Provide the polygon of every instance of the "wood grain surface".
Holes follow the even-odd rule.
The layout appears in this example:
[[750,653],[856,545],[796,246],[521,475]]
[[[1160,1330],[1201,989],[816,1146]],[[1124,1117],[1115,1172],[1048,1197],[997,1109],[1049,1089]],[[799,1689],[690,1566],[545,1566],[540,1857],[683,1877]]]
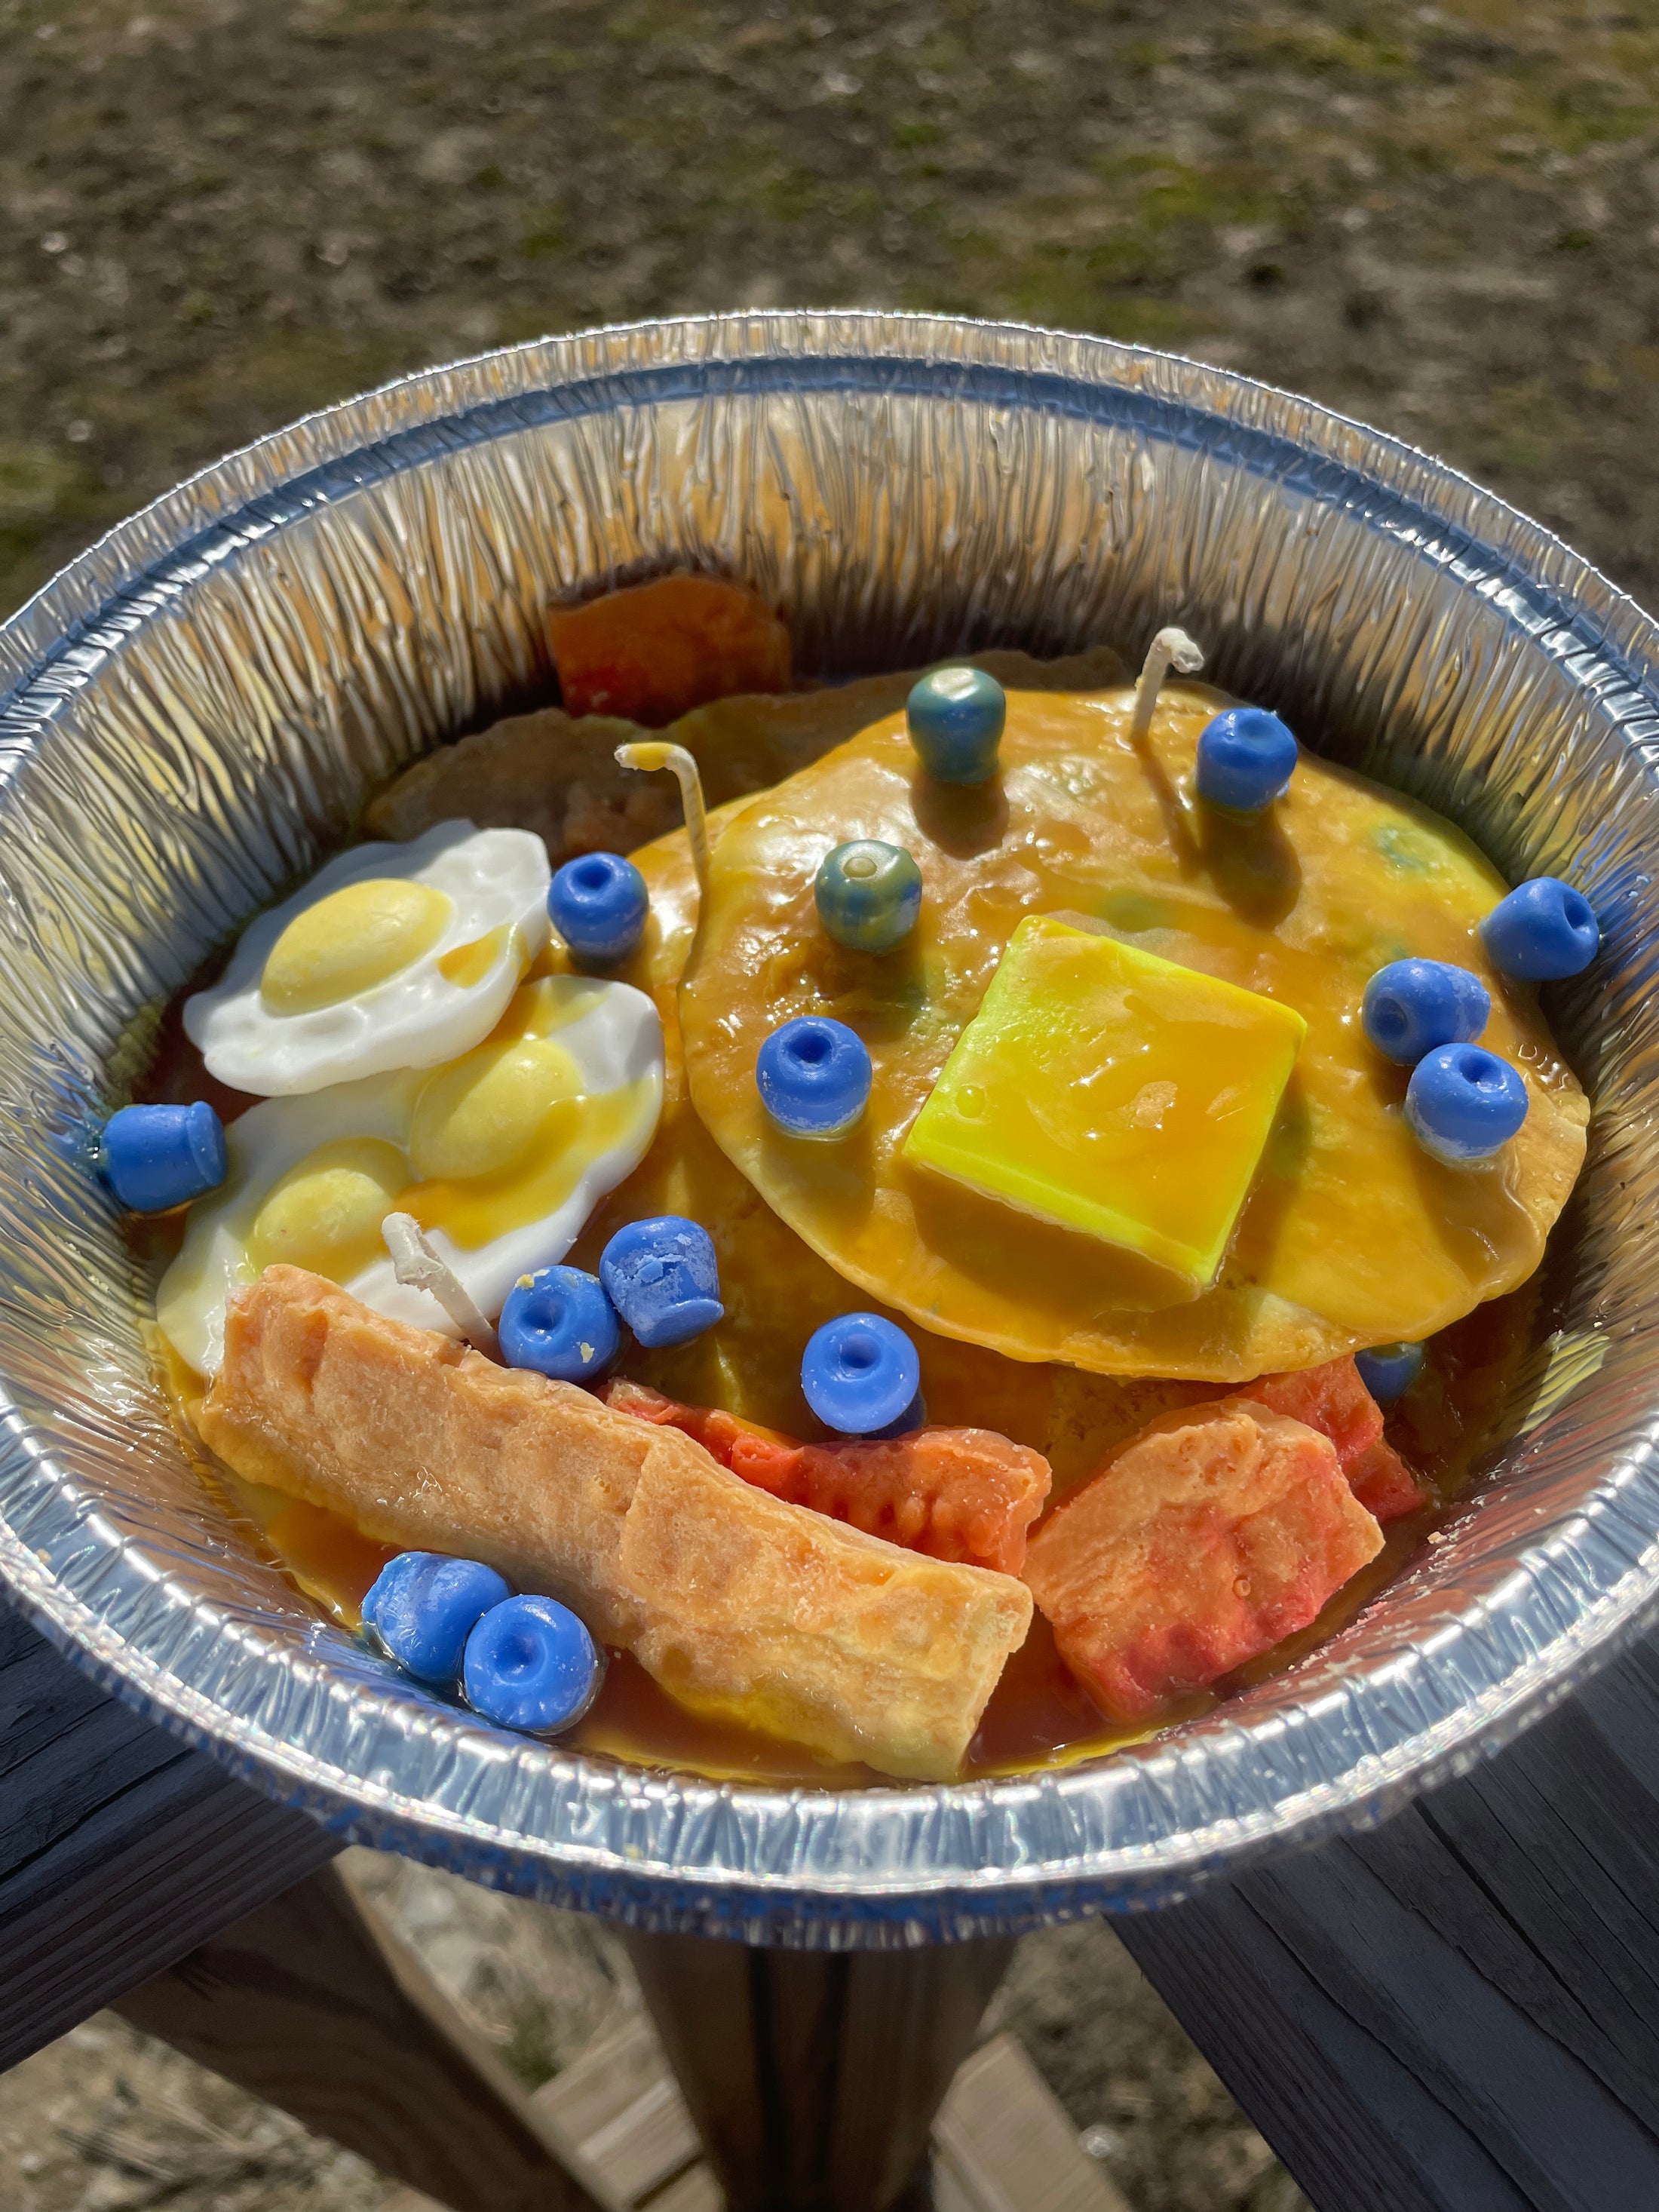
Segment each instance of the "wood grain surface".
[[884,2212],[926,2204],[929,2134],[937,2112],[1012,1954],[1012,1942],[978,1942],[913,1951],[835,1954],[747,1949],[734,1944],[629,1932],[624,1940],[669,2060],[732,2212]]
[[161,1729],[108,1698],[0,1601],[0,2069],[12,2064],[325,1863],[340,1846],[308,1817],[276,1805]]
[[1659,2203],[1659,1643],[1649,1639],[1496,1759],[1363,1837],[1331,1842],[1202,1891],[1189,1903],[1117,1923],[1132,1953],[1321,2212],[1614,2212]]

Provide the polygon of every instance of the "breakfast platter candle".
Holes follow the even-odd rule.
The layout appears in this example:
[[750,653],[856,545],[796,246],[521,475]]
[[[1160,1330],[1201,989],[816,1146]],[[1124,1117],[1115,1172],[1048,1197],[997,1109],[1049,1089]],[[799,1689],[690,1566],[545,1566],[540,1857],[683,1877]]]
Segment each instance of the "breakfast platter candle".
[[1529,1346],[1530,1285],[1583,1159],[1588,1105],[1540,1010],[1537,983],[1586,975],[1600,943],[1589,902],[1553,877],[1511,887],[1451,822],[1305,748],[1275,709],[1196,684],[1201,642],[1165,627],[1130,685],[1109,651],[1048,664],[1001,653],[817,689],[794,684],[777,611],[727,581],[669,577],[562,611],[551,627],[574,749],[593,780],[553,818],[536,754],[509,723],[434,753],[378,795],[360,842],[246,927],[220,972],[186,997],[148,1097],[109,1120],[103,1172],[164,1267],[155,1310],[163,1377],[199,1462],[307,1592],[415,1680],[500,1727],[653,1765],[805,1785],[1010,1772],[1077,1759],[1188,1717],[1334,1631],[1431,1535],[1489,1437],[1491,1409]]

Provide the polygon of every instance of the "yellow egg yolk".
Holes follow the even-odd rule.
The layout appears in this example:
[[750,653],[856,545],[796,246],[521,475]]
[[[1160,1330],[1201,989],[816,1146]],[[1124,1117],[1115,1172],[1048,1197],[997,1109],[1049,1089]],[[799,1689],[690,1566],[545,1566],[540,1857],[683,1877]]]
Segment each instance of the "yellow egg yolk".
[[375,1139],[345,1139],[323,1146],[296,1164],[268,1194],[256,1216],[246,1245],[250,1280],[271,1264],[293,1264],[342,1284],[385,1253],[380,1224],[408,1178],[404,1155],[395,1145]]
[[[436,963],[441,975],[459,989],[473,988],[491,971],[511,931],[507,925],[501,925],[481,937],[457,945],[441,956]],[[520,974],[525,966],[525,952],[520,945]]]
[[272,1014],[291,1016],[310,1013],[343,1002],[382,984],[429,951],[448,926],[454,907],[446,894],[420,882],[375,878],[345,886],[298,914],[280,935],[266,960],[259,988],[264,1006]]

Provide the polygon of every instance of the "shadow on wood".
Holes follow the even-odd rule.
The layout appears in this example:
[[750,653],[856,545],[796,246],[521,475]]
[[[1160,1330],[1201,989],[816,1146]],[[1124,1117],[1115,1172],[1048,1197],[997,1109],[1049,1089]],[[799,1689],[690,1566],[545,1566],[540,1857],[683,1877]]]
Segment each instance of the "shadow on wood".
[[612,2212],[616,2201],[570,2146],[557,2122],[531,2102],[488,2046],[471,2035],[404,1945],[380,1930],[336,1869],[325,1869],[117,2002],[127,2020],[458,2212]]

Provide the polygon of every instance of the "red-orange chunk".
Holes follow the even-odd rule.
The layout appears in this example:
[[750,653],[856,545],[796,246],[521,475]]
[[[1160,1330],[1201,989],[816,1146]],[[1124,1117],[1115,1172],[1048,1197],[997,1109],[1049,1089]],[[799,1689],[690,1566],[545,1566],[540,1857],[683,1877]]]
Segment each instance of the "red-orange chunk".
[[1050,1471],[1043,1456],[991,1431],[927,1427],[896,1438],[810,1444],[748,1424],[722,1410],[683,1405],[643,1386],[617,1377],[604,1385],[599,1394],[612,1409],[683,1429],[735,1474],[788,1503],[804,1505],[869,1534],[937,1559],[1018,1575],[1025,1556],[1027,1533],[1049,1493]]
[[1239,1386],[1237,1395],[1255,1400],[1319,1431],[1331,1440],[1357,1498],[1379,1522],[1385,1522],[1417,1510],[1429,1501],[1429,1494],[1393,1448],[1382,1440],[1383,1416],[1350,1355],[1309,1369],[1266,1376]]
[[1379,1525],[1353,1495],[1331,1441],[1304,1423],[1239,1395],[1172,1413],[1152,1422],[1041,1529],[1030,1546],[1023,1577],[1054,1629],[1060,1653],[1112,1718],[1144,1723],[1172,1700],[1202,1688],[1313,1622],[1330,1596],[1382,1547]]
[[774,613],[748,588],[710,577],[684,574],[618,590],[577,607],[551,609],[546,619],[565,709],[570,715],[606,714],[650,727],[662,727],[698,706],[736,694],[788,690],[793,679],[789,632]]

